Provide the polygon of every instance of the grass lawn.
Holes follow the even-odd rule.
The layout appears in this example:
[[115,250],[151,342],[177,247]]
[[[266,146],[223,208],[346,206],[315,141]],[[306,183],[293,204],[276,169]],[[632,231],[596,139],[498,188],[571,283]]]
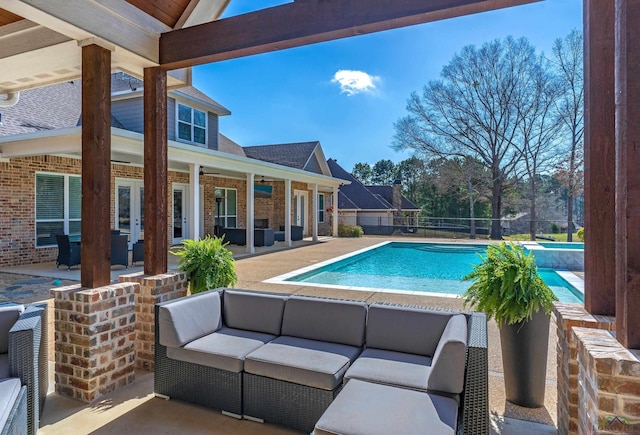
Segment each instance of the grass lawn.
[[[524,234],[516,234],[502,237],[506,240],[519,241],[525,241],[530,240],[530,233]],[[567,242],[567,233],[563,233],[559,234],[540,234],[546,237],[550,237],[554,239],[558,242]],[[577,236],[575,232],[572,237],[573,237],[573,242],[582,242]],[[541,239],[537,239],[541,241],[546,241]]]

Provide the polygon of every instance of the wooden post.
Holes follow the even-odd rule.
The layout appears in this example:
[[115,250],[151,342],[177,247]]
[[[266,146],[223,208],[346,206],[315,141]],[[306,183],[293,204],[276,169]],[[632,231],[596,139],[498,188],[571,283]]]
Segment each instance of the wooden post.
[[167,273],[168,237],[168,154],[167,131],[167,78],[166,71],[158,67],[144,69],[144,183],[145,187],[144,208],[145,219],[144,266],[144,272],[148,275],[155,275]]
[[640,87],[640,29],[638,25],[640,18],[640,0],[616,0],[615,21],[616,44],[615,57],[616,79],[616,153],[617,157],[616,184],[616,267],[616,323],[617,339],[627,348],[640,349],[640,343],[640,272]]
[[81,287],[94,288],[110,284],[110,200],[111,118],[111,51],[94,44],[82,46],[82,198],[81,213],[82,217],[81,240]]
[[585,192],[585,307],[590,314],[615,316],[615,251],[615,138],[614,55],[615,51],[614,22],[615,3],[610,0],[584,0],[585,84],[584,148]]

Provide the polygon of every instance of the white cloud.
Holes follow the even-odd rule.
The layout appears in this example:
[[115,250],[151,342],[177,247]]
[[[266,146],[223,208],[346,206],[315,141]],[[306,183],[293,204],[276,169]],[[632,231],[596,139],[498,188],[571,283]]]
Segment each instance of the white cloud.
[[339,83],[341,91],[341,93],[346,93],[349,97],[363,92],[370,93],[376,90],[376,85],[381,81],[380,77],[372,75],[362,71],[346,70],[338,70],[334,75],[331,83]]

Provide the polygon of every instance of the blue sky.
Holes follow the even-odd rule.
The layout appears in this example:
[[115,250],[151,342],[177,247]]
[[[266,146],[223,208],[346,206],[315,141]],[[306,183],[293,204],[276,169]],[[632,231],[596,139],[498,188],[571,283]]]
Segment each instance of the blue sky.
[[[510,35],[527,37],[537,48],[550,56],[553,40],[565,36],[574,28],[582,29],[582,0],[547,0],[538,3],[334,41],[201,66],[194,68],[193,81],[195,86],[229,109],[233,114],[220,119],[220,131],[243,146],[320,140],[327,158],[334,158],[349,172],[357,162],[374,163],[383,158],[398,162],[411,155],[390,149],[394,133],[393,123],[406,114],[405,105],[411,92],[421,90],[426,83],[439,77],[440,71],[461,48],[470,44],[481,45],[485,42]],[[224,15],[229,16],[245,13],[257,7],[266,7],[284,3],[276,0],[233,0]]]

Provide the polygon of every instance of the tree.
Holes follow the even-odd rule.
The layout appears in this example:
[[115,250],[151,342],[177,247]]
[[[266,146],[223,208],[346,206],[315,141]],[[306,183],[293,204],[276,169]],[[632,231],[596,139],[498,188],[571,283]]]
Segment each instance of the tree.
[[352,175],[365,185],[371,184],[371,180],[373,173],[371,166],[367,163],[360,162],[355,164],[354,169],[353,167]]
[[580,194],[583,184],[583,177],[582,173],[583,157],[584,107],[583,41],[583,34],[575,29],[563,39],[556,39],[553,47],[554,65],[564,91],[558,103],[558,110],[563,127],[563,132],[567,140],[566,154],[568,158],[560,162],[558,168],[559,180],[567,190],[567,217],[568,229],[567,240],[572,242],[573,224],[573,207],[574,197]]
[[537,229],[536,198],[540,173],[552,167],[551,153],[557,148],[557,137],[561,124],[557,113],[555,109],[560,93],[559,83],[552,73],[547,61],[543,56],[539,56],[531,65],[531,69],[527,74],[531,81],[521,95],[522,99],[516,106],[520,117],[520,133],[514,145],[522,152],[524,170],[527,177],[529,199],[530,235],[531,240],[535,241]]
[[513,146],[520,132],[521,117],[516,107],[528,81],[527,76],[532,60],[536,59],[535,50],[525,37],[517,40],[508,36],[504,41],[498,40],[485,44],[479,49],[472,45],[464,47],[442,70],[440,79],[429,82],[423,89],[422,96],[415,92],[411,94],[407,106],[408,115],[395,123],[396,132],[393,146],[397,149],[413,149],[426,155],[472,157],[480,160],[490,173],[492,210],[491,239],[501,239],[501,226],[502,196],[505,181],[513,175],[522,157],[520,150]]
[[372,175],[371,184],[378,185],[392,185],[394,181],[397,177],[397,173],[395,164],[390,160],[386,159],[382,159],[375,163],[372,170]]
[[425,169],[424,162],[416,156],[413,156],[398,163],[396,167],[398,176],[402,182],[404,195],[416,205],[418,201],[418,193],[420,185],[424,180],[425,174]]

